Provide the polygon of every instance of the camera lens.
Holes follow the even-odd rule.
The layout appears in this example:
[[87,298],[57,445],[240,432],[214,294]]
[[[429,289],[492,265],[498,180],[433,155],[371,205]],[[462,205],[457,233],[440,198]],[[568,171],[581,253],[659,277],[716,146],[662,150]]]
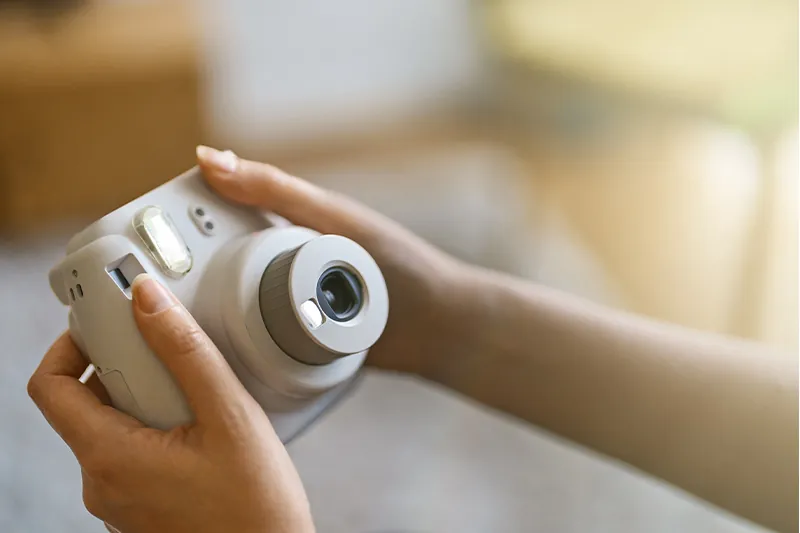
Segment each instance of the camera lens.
[[326,270],[320,277],[316,288],[317,299],[323,312],[332,320],[340,322],[348,321],[358,314],[362,306],[363,293],[360,281],[353,273],[342,267],[333,267]]

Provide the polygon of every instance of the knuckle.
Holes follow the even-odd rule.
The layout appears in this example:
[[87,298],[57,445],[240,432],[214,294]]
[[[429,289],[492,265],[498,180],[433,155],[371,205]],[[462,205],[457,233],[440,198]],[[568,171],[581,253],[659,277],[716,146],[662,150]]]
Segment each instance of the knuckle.
[[108,457],[109,456],[98,451],[92,451],[84,458],[83,465],[85,471],[90,477],[94,481],[102,486],[115,484],[119,476],[119,468],[117,462]]
[[35,375],[30,378],[27,384],[27,393],[34,402],[38,404],[42,396],[43,390],[44,390],[41,383],[41,378]]
[[104,508],[103,499],[96,490],[85,485],[84,485],[82,497],[84,505],[88,512],[94,516],[102,519],[104,515]]
[[172,339],[173,349],[178,355],[184,356],[196,353],[204,349],[207,339],[203,331],[196,325],[193,324],[189,325],[184,325],[174,330]]

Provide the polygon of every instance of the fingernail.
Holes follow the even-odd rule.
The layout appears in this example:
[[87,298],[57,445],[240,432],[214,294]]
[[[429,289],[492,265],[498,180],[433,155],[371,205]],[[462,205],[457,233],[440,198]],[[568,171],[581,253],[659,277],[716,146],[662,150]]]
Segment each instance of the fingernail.
[[135,303],[142,312],[146,314],[155,314],[174,306],[177,302],[172,294],[162,285],[145,273],[137,276],[134,280],[132,286],[133,299]]
[[221,172],[228,173],[232,173],[236,171],[238,167],[238,156],[233,152],[229,150],[225,151],[220,151],[207,146],[200,145],[196,149],[197,158],[200,162]]

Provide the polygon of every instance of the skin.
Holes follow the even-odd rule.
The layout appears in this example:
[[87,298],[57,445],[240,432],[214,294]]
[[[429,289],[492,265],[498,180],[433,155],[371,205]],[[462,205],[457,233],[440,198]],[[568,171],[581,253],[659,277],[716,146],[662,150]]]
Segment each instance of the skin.
[[[392,221],[355,202],[291,176],[274,167],[202,147],[198,149],[198,161],[210,185],[227,199],[276,212],[296,224],[354,239],[370,252],[383,271],[392,301],[387,329],[370,353],[370,363],[391,370],[416,374],[629,464],[744,517],[780,531],[797,531],[797,364],[794,356],[771,353],[759,346],[682,329],[613,311],[510,277],[468,266],[442,253]],[[29,393],[50,422],[74,451],[84,475],[84,499],[90,512],[127,533],[151,531],[313,531],[308,504],[296,472],[263,413],[242,388],[218,352],[178,302],[152,315],[139,308],[157,283],[136,278],[133,307],[142,334],[178,380],[197,414],[196,423],[166,433],[147,428],[103,403],[104,391],[96,380],[83,385],[77,379],[87,364],[66,335],[57,341],[31,379]]]

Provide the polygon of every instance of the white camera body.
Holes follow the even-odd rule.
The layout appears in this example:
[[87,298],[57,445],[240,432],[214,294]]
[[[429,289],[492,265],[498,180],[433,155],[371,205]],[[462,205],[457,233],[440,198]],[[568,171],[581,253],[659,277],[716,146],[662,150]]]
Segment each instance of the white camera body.
[[130,284],[137,275],[145,272],[171,289],[219,349],[249,393],[262,406],[283,442],[290,440],[343,394],[364,362],[368,349],[380,337],[388,316],[388,296],[381,272],[367,252],[351,240],[294,226],[275,216],[229,203],[213,193],[196,167],[98,220],[70,240],[65,258],[50,271],[50,286],[61,302],[70,307],[69,326],[72,338],[94,366],[115,407],[158,429],[168,429],[192,421],[193,415],[173,377],[143,339],[133,318]]

